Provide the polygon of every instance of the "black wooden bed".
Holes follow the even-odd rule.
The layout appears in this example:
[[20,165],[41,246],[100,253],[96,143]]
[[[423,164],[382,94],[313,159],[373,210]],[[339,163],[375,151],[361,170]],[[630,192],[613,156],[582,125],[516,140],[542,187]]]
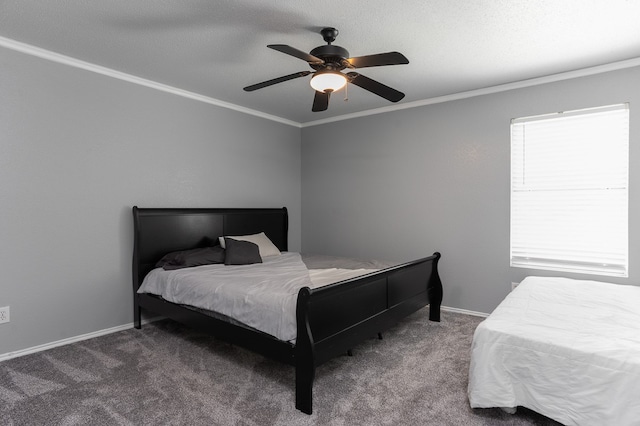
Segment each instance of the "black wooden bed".
[[296,408],[308,414],[312,414],[312,389],[316,367],[336,356],[348,351],[360,342],[382,332],[408,315],[429,304],[430,308],[429,320],[439,321],[442,296],[442,286],[437,267],[441,255],[437,252],[430,256],[365,275],[314,289],[304,287],[298,293],[296,310],[297,336],[295,343],[286,342],[252,328],[228,322],[185,306],[172,303],[154,295],[136,293],[144,278],[162,256],[169,252],[212,245],[220,235],[245,235],[263,232],[282,251],[287,251],[288,215],[286,208],[272,209],[241,209],[143,208],[133,207],[134,229],[133,273],[134,328],[141,328],[141,311],[146,310],[164,316],[279,361],[293,365],[295,369]]

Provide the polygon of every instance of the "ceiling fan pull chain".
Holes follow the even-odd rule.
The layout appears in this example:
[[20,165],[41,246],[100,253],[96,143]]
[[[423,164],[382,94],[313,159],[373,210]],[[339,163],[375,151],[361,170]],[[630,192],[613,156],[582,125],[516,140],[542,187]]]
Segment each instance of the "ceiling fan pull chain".
[[348,97],[348,88],[349,84],[347,83],[345,86],[345,96],[344,101],[347,102],[348,102],[349,98]]

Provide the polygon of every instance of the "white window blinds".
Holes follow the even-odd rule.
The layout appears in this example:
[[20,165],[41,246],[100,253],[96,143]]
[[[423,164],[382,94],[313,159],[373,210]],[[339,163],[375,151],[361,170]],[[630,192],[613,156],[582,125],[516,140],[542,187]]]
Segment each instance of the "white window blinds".
[[611,106],[532,117],[513,119],[511,125],[511,266],[628,277],[628,164],[629,142],[629,104]]

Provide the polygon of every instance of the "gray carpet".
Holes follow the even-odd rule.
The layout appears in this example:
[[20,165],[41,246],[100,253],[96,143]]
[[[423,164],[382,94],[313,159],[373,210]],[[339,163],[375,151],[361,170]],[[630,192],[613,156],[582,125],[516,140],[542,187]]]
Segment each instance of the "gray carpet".
[[294,409],[294,372],[292,368],[185,328],[171,321],[161,321],[143,326],[142,330],[129,330],[6,361],[0,363],[0,425],[372,425],[551,425],[557,423],[521,407],[515,415],[508,415],[497,409],[471,410],[466,394],[470,342],[474,331],[481,318],[443,311],[441,323],[428,322],[428,307],[414,314],[385,334],[383,340],[372,339],[354,348],[354,357],[341,356],[318,368],[314,388],[314,415],[308,416]]

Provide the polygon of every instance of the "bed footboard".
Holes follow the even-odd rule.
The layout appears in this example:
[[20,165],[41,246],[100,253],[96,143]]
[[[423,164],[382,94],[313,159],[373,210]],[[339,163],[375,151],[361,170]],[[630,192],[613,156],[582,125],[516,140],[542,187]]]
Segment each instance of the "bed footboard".
[[295,352],[296,364],[296,408],[308,414],[312,414],[312,390],[316,367],[334,357],[347,351],[360,342],[389,328],[408,315],[429,304],[430,308],[429,320],[440,321],[440,306],[442,298],[442,286],[437,267],[441,254],[436,252],[431,256],[377,272],[316,289],[302,288],[299,293],[297,304],[297,336]]

